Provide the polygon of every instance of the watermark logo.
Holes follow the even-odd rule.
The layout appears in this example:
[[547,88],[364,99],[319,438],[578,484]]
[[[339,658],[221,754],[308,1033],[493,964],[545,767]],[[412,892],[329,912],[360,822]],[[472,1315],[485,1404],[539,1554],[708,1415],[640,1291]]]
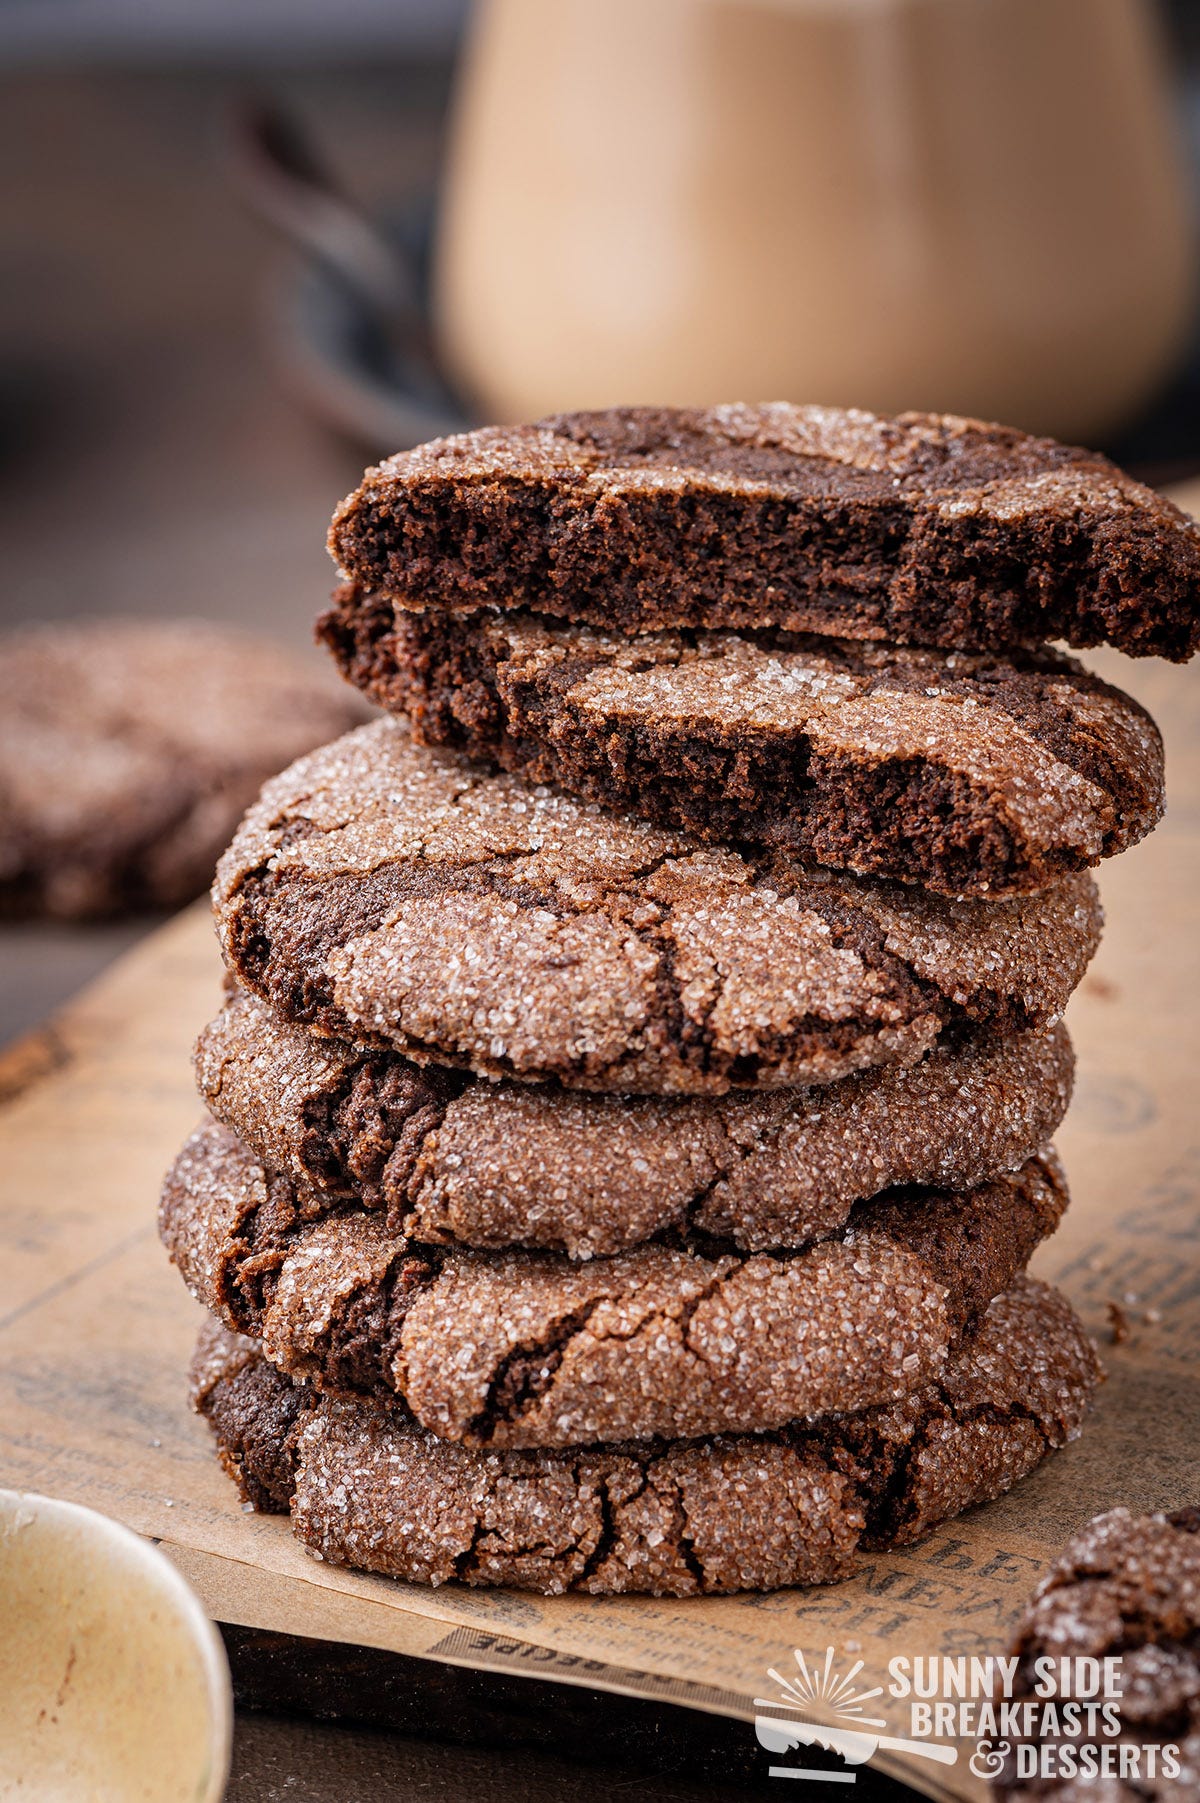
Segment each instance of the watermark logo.
[[[858,1769],[883,1750],[954,1766],[962,1755],[971,1772],[982,1779],[1095,1781],[1113,1777],[1131,1783],[1177,1778],[1182,1770],[1178,1745],[1139,1741],[1124,1725],[1121,1714],[1124,1680],[1120,1656],[1043,1656],[1023,1665],[1015,1656],[896,1655],[888,1660],[885,1683],[858,1683],[866,1662],[859,1658],[842,1670],[834,1645],[820,1657],[794,1649],[795,1673],[767,1670],[777,1696],[755,1698],[757,1739],[766,1752],[780,1757],[804,1748],[820,1748],[839,1757],[837,1765],[771,1764],[770,1777],[819,1782],[855,1783]],[[889,1709],[888,1717],[867,1713],[867,1705]],[[901,1725],[906,1732],[889,1733],[891,1725]]]

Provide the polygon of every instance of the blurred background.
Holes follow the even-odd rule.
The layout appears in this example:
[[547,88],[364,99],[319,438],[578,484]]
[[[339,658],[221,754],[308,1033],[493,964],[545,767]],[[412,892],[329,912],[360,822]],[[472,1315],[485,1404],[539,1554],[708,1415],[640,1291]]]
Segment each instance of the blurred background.
[[[86,615],[197,616],[250,627],[304,652],[332,578],[322,539],[331,509],[371,458],[440,431],[582,405],[768,398],[967,411],[1098,445],[1160,484],[1200,473],[1200,331],[1195,258],[1200,132],[1200,9],[1189,0],[508,0],[343,0],[334,8],[309,0],[0,0],[0,627]],[[33,1023],[145,925],[112,920],[79,927],[25,921],[0,931],[1,1038]]]

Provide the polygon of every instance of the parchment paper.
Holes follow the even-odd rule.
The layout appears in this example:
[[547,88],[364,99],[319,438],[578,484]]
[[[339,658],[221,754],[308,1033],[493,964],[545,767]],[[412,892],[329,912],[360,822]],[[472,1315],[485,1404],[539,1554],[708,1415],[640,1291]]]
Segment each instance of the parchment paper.
[[[768,1683],[767,1667],[792,1667],[792,1649],[866,1661],[859,1683],[880,1683],[891,1654],[999,1653],[1042,1567],[1083,1520],[1108,1506],[1175,1507],[1200,1498],[1200,1109],[1197,1104],[1197,885],[1200,880],[1200,681],[1194,672],[1096,655],[1087,661],[1149,704],[1167,735],[1170,813],[1156,836],[1100,873],[1110,920],[1102,948],[1069,1013],[1081,1065],[1076,1101],[1059,1140],[1075,1199],[1063,1229],[1035,1261],[1038,1274],[1064,1286],[1100,1343],[1110,1376],[1084,1437],[1003,1499],[943,1528],[917,1550],[870,1558],[858,1579],[834,1588],[691,1602],[536,1597],[446,1587],[432,1592],[317,1564],[295,1545],[285,1521],[245,1514],[213,1458],[206,1428],[186,1411],[183,1374],[199,1315],[159,1248],[153,1223],[159,1178],[199,1113],[190,1079],[189,1044],[217,1004],[218,962],[204,905],[187,912],[115,967],[47,1031],[26,1042],[0,1066],[0,1271],[0,1482],[86,1502],[161,1540],[219,1619],[680,1702],[748,1719]],[[983,1798],[964,1756],[953,1769],[883,1753],[874,1762],[934,1797]],[[885,1697],[872,1706],[905,1732],[898,1708]],[[1112,1345],[1110,1303],[1129,1332]]]

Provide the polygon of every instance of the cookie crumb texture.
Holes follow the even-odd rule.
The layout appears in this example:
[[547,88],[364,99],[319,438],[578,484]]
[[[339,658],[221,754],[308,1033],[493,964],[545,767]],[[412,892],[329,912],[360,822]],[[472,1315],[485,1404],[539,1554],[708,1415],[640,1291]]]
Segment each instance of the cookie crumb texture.
[[346,584],[319,628],[347,678],[385,709],[408,716],[421,740],[494,760],[511,772],[712,840],[765,845],[827,867],[915,882],[949,896],[1025,893],[1128,848],[1153,828],[1163,809],[1163,746],[1153,721],[1134,701],[1051,652],[1006,660],[771,634],[659,632],[627,639],[518,612],[454,617],[409,613]]
[[[1119,1657],[1123,1689],[1118,1705],[1122,1732],[1109,1744],[1137,1751],[1135,1772],[1088,1784],[1068,1778],[1017,1778],[1015,1754],[995,1788],[997,1795],[1022,1803],[1045,1797],[1067,1803],[1103,1799],[1103,1803],[1140,1803],[1161,1798],[1165,1803],[1200,1796],[1200,1506],[1170,1514],[1136,1515],[1121,1507],[1094,1518],[1068,1544],[1043,1579],[1021,1623],[1012,1651],[1020,1658],[1013,1694],[1021,1698],[1034,1696],[1036,1660]],[[1177,1776],[1149,1775],[1144,1747],[1176,1746],[1180,1768]]]
[[628,633],[682,627],[787,630],[979,652],[1061,639],[1080,647],[1107,641],[1128,653],[1186,660],[1200,641],[1200,531],[1181,511],[1097,454],[971,419],[910,413],[896,417],[781,403],[693,409],[627,409],[556,416],[528,426],[496,427],[432,442],[372,468],[334,515],[328,549],[343,573],[405,608],[458,613],[513,606]]
[[894,1405],[770,1435],[566,1450],[479,1452],[438,1440],[393,1406],[319,1396],[276,1373],[249,1342],[212,1323],[204,1331],[192,1367],[192,1401],[213,1427],[222,1463],[255,1507],[290,1512],[297,1537],[322,1559],[416,1582],[514,1586],[553,1595],[568,1590],[688,1596],[837,1581],[856,1572],[860,1552],[912,1544],[951,1515],[1002,1493],[1078,1432],[1098,1379],[1095,1353],[1063,1297],[1027,1279],[993,1303],[975,1336],[951,1359],[938,1383]]
[[198,1087],[212,1114],[234,1131],[269,1169],[285,1173],[307,1196],[306,1207],[315,1217],[349,1203],[385,1213],[389,1228],[428,1243],[494,1249],[522,1246],[560,1251],[577,1260],[606,1255],[658,1237],[696,1232],[751,1251],[798,1247],[841,1228],[854,1204],[896,1184],[963,1190],[1018,1167],[1053,1138],[1070,1100],[1074,1060],[1065,1025],[1001,1037],[976,1033],[937,1047],[915,1066],[875,1068],[832,1085],[715,1097],[620,1097],[482,1079],[316,1036],[283,1020],[255,997],[239,991],[201,1035],[194,1054]]
[[392,1233],[379,1215],[353,1213],[310,1220],[294,1184],[266,1172],[228,1130],[210,1121],[190,1137],[165,1180],[160,1215],[161,1236],[194,1296],[231,1328],[255,1335],[271,1363],[324,1389],[401,1396],[422,1425],[442,1437],[477,1446],[563,1446],[629,1438],[672,1438],[777,1427],[795,1418],[862,1408],[899,1398],[938,1377],[949,1351],[1023,1271],[1034,1249],[1059,1223],[1067,1201],[1066,1183],[1052,1152],[968,1193],[897,1190],[857,1208],[842,1234],[790,1255],[746,1255],[706,1242],[646,1246],[583,1265],[546,1253],[439,1251]]
[[75,919],[183,905],[204,891],[228,837],[265,778],[311,747],[344,732],[369,712],[363,703],[283,648],[206,622],[110,619],[18,628],[0,637],[0,914]]
[[786,1088],[833,1080],[875,1065],[915,1063],[949,1027],[972,1021],[1006,1033],[1045,1025],[1058,1017],[1097,945],[1102,914],[1091,878],[1074,875],[1032,896],[989,902],[948,900],[921,890],[805,869],[786,857],[716,848],[475,766],[460,756],[413,746],[402,723],[382,719],[307,757],[266,786],[219,865],[213,898],[225,959],[240,982],[299,1025],[485,1074],[629,1093],[724,1093],[733,1088]]

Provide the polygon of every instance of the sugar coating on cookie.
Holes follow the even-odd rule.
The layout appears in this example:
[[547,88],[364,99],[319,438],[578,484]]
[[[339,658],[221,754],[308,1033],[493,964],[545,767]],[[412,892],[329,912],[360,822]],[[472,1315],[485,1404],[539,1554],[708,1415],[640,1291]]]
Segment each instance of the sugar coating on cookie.
[[[1118,1730],[1085,1737],[1107,1748],[1116,1769],[1106,1777],[1086,1782],[1069,1772],[1070,1761],[1051,1760],[1045,1776],[1021,1777],[1021,1754],[1041,1764],[1041,1748],[1055,1754],[1054,1735],[1016,1742],[995,1788],[998,1795],[1022,1803],[1043,1797],[1071,1803],[1103,1798],[1105,1803],[1134,1803],[1138,1799],[1175,1799],[1200,1793],[1200,1507],[1192,1505],[1172,1513],[1136,1514],[1121,1506],[1093,1518],[1068,1542],[1040,1583],[1018,1627],[1013,1650],[1019,1661],[1011,1693],[1020,1700],[1046,1693],[1046,1670],[1062,1674],[1062,1662],[1115,1660],[1120,1696],[1114,1702]],[[1167,1746],[1173,1748],[1173,1772],[1162,1757]]]
[[309,1192],[312,1210],[332,1211],[347,1202],[385,1211],[389,1227],[425,1242],[493,1249],[525,1245],[584,1258],[609,1254],[664,1234],[694,1232],[725,1240],[744,1250],[796,1247],[842,1226],[853,1204],[893,1185],[918,1184],[961,1190],[1021,1165],[1054,1136],[1070,1100],[1074,1058],[1065,1025],[1003,1037],[975,1032],[939,1046],[915,1066],[881,1067],[831,1085],[714,1097],[618,1097],[508,1082],[490,1083],[461,1072],[414,1064],[399,1054],[322,1038],[288,1022],[255,997],[238,991],[199,1037],[194,1058],[198,1088],[211,1113],[234,1131],[266,1165]]
[[417,1582],[506,1585],[552,1594],[570,1590],[688,1596],[836,1581],[854,1574],[861,1551],[912,1544],[949,1516],[1002,1493],[1078,1432],[1098,1380],[1095,1352],[1063,1297],[1043,1285],[1024,1280],[993,1302],[976,1333],[949,1362],[936,1385],[888,1406],[767,1435],[563,1450],[480,1452],[436,1438],[392,1405],[321,1396],[275,1373],[249,1341],[211,1323],[202,1335],[192,1367],[192,1403],[213,1426],[222,1463],[255,1507],[291,1512],[296,1535],[321,1559]]
[[266,1172],[228,1130],[209,1121],[192,1135],[167,1176],[160,1211],[161,1236],[195,1297],[233,1329],[253,1333],[279,1369],[327,1388],[402,1396],[420,1423],[442,1437],[480,1446],[560,1446],[626,1438],[677,1437],[774,1428],[794,1418],[862,1408],[897,1398],[936,1379],[950,1351],[999,1293],[1011,1285],[1066,1208],[1066,1184],[1052,1152],[969,1192],[896,1190],[856,1208],[843,1232],[793,1254],[734,1254],[710,1242],[654,1243],[584,1264],[546,1253],[439,1251],[391,1232],[382,1216],[355,1212],[312,1219],[291,1181]]
[[711,846],[473,765],[459,756],[413,746],[400,722],[382,719],[313,754],[267,785],[220,863],[213,898],[225,959],[240,982],[293,1020],[328,1033],[482,1073],[628,1093],[710,1093],[831,1081],[874,1065],[916,1062],[950,1026],[972,1020],[1006,1032],[1045,1025],[1057,1018],[1096,947],[1102,915],[1089,877],[1067,877],[1034,895],[981,903],[802,867],[786,857]]

